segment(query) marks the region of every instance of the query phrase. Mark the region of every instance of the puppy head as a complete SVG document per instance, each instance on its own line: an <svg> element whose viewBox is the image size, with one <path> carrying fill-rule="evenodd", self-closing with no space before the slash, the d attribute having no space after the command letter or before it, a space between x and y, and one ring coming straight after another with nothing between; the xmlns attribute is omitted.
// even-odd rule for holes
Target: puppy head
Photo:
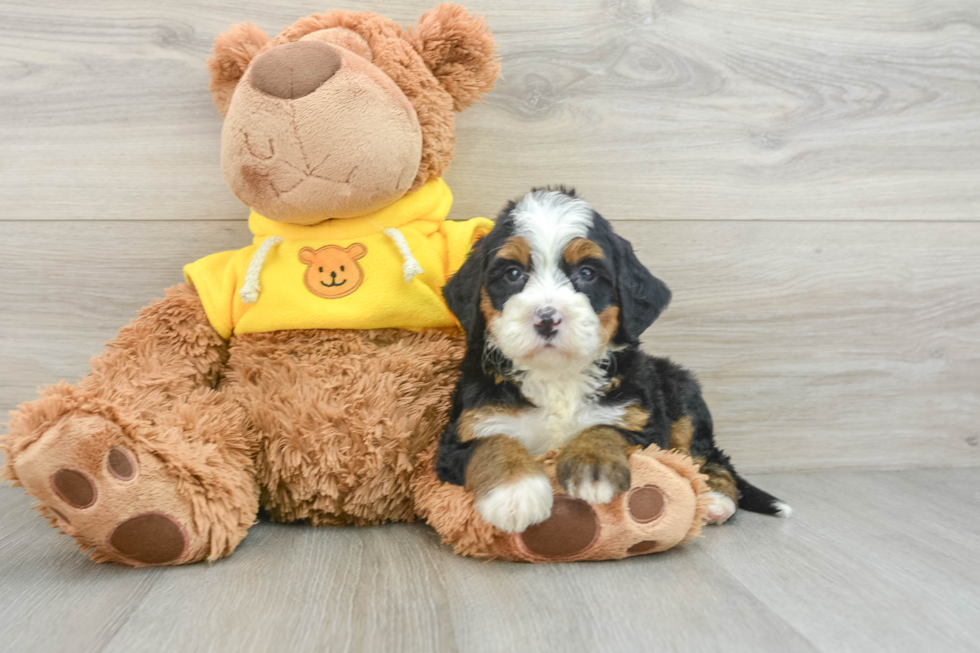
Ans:
<svg viewBox="0 0 980 653"><path fill-rule="evenodd" d="M611 345L632 345L668 304L671 292L638 261L629 243L611 231L610 224L570 190L537 189L504 209L491 233L479 242L464 265L445 287L445 298L466 331L471 344L482 339L513 361L518 369L550 369L558 371L587 364L602 356Z"/></svg>

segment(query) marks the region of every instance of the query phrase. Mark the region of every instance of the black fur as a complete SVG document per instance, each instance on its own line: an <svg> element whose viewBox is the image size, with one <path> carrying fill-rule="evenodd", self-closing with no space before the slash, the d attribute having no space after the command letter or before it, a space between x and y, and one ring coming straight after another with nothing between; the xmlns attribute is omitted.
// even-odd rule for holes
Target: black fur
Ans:
<svg viewBox="0 0 980 653"><path fill-rule="evenodd" d="M616 428L630 444L670 448L671 424L688 415L694 428L689 452L695 459L719 465L731 473L740 494L739 508L776 515L778 500L740 478L727 455L715 445L711 415L702 397L700 386L690 372L667 359L652 357L639 349L639 338L667 306L672 294L665 284L650 273L636 257L630 244L612 231L611 225L595 212L589 238L603 249L605 260L590 259L563 269L578 291L587 295L597 314L613 303L620 308L620 327L612 341L618 346L609 359L605 374L612 383L599 403L614 405L639 404L648 414L648 422L639 432ZM466 262L445 288L446 301L467 332L467 347L454 395L450 422L441 437L436 466L439 480L463 486L465 473L477 441L460 442L457 426L461 413L486 406L533 407L520 391L520 378L511 375L507 359L486 354L486 322L480 308L481 289L486 289L498 311L507 297L521 289L504 289L494 298L494 266L503 265L493 256L514 232L513 210L518 202L511 201L499 216L494 229L475 246ZM586 264L597 272L591 281L576 279L577 269ZM559 187L555 189L574 197L574 191Z"/></svg>

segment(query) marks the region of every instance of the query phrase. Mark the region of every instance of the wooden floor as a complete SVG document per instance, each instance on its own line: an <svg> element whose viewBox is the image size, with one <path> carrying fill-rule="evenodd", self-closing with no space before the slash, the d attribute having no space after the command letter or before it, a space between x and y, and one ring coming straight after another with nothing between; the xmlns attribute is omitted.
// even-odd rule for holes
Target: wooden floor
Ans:
<svg viewBox="0 0 980 653"><path fill-rule="evenodd" d="M753 479L792 503L797 513L788 521L747 513L672 552L611 563L542 565L475 561L454 556L426 525L402 524L371 528L314 528L259 523L232 557L214 564L142 570L93 563L28 510L29 500L11 489L0 492L0 649L7 653L47 651L397 651L526 651L843 652L980 651L980 520L980 470L962 469L765 475Z"/></svg>

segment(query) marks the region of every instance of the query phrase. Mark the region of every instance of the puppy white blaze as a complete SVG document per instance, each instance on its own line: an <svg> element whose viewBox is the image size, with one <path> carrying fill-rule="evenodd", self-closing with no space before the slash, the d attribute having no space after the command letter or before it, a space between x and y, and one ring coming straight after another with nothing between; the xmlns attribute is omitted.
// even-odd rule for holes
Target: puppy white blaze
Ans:
<svg viewBox="0 0 980 653"><path fill-rule="evenodd" d="M523 237L531 247L532 255L532 263L535 268L550 269L557 269L565 247L575 238L585 238L593 224L593 208L584 201L557 191L538 190L527 195L519 202L512 213L515 223L515 236Z"/></svg>
<svg viewBox="0 0 980 653"><path fill-rule="evenodd" d="M565 372L569 366L580 367L601 355L602 342L600 321L586 296L577 292L561 268L563 250L574 238L586 238L593 223L593 210L589 204L560 192L539 190L528 194L516 206L512 212L515 228L514 235L528 242L531 254L531 272L523 290L505 303L500 315L493 320L490 327L493 344L519 367ZM534 328L537 311L548 308L556 310L556 333L547 340L539 335Z"/></svg>

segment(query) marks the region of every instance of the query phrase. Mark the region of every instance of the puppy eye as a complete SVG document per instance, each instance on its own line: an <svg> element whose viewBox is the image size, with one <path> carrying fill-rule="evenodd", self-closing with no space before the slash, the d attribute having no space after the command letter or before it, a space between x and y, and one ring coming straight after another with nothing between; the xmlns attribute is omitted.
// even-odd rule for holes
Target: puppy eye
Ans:
<svg viewBox="0 0 980 653"><path fill-rule="evenodd" d="M504 273L504 277L507 281L514 282L518 282L522 280L523 274L522 270L515 266L513 266L506 269Z"/></svg>
<svg viewBox="0 0 980 653"><path fill-rule="evenodd" d="M586 266L582 266L578 271L578 275L582 280L586 281L590 281L594 279L596 275L595 271L592 267Z"/></svg>

